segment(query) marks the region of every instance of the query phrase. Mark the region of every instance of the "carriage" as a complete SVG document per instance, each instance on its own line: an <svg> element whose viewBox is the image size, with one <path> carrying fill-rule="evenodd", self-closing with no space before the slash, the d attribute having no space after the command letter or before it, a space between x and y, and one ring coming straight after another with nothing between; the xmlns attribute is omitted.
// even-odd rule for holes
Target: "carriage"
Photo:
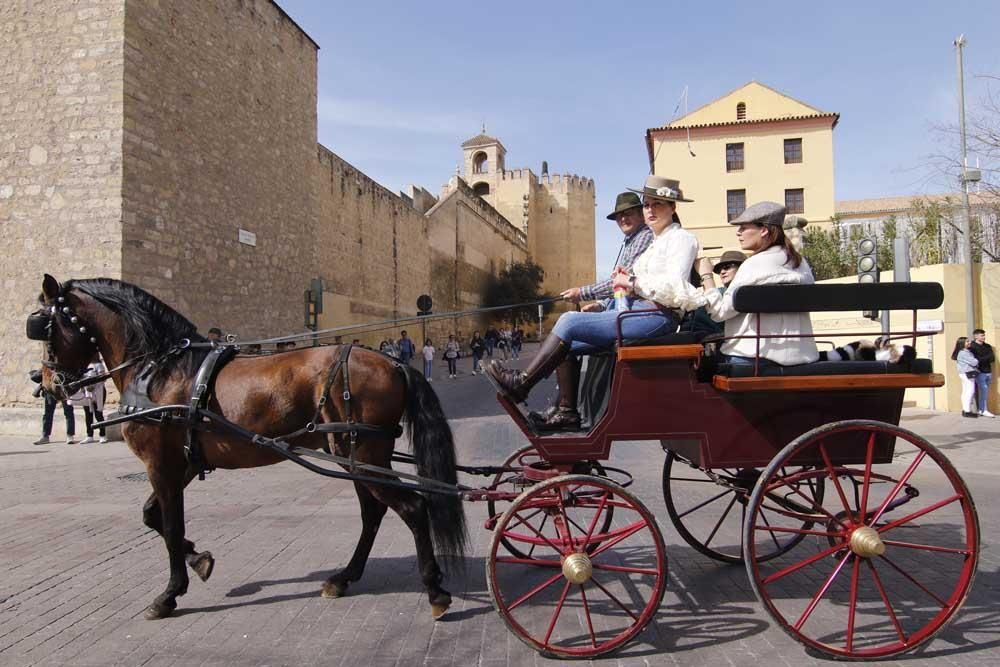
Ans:
<svg viewBox="0 0 1000 667"><path fill-rule="evenodd" d="M364 407L360 383L373 383L370 368L351 363L351 348L300 355L300 365L326 353L333 362L316 404L307 425L289 434L274 424L251 420L233 407L235 399L214 381L232 348L210 346L186 396L180 389L107 421L135 424L137 437L171 431L187 452L184 485L213 457L214 438L247 440L274 460L288 459L326 476L356 481L366 526L350 566L324 584L324 595L337 598L360 574L382 515L371 530L361 485L400 514L415 533L420 568L435 616L444 612L451 597L443 590L423 515L460 523L454 508L435 515L436 499L486 501L492 538L486 557L486 579L493 605L511 632L539 652L553 657L590 658L614 651L636 637L654 618L667 586L667 550L656 515L632 491L629 472L606 465L614 442L646 442L665 451L661 483L668 516L679 536L699 553L725 563L744 563L752 590L780 628L811 649L843 659L885 658L913 649L933 637L957 614L970 590L978 561L979 529L974 503L959 474L935 446L899 425L905 389L944 385L929 360L824 362L793 367L719 364L713 346L686 333L658 339L620 342L614 350L590 359L586 383L595 397L585 431L540 433L523 410L500 392L497 398L530 443L496 466L461 466L442 454L428 455L429 434L421 435L422 420L443 418L433 396L406 369L407 418L417 426L414 454L391 450L399 429ZM735 296L737 310L748 313L804 311L911 310L914 316L910 335L915 343L917 310L939 308L944 298L939 284L744 287ZM43 292L43 308L28 325L29 338L46 340L49 371L67 385L78 384L65 360L67 343L57 343L53 330L83 321L89 299L73 297L53 281ZM180 549L202 580L211 573L211 557L183 539L183 523L163 506L162 522L152 515L146 523L163 533L171 554L171 584L150 608L149 619L168 615L188 585ZM364 439L390 442L384 460L366 454ZM491 478L484 487L459 484L453 470ZM404 410L382 397L377 406L398 421ZM416 465L416 473L390 469L390 461ZM173 497L155 487L151 503ZM436 466L452 466L451 476L432 474ZM118 355L113 373L129 362ZM451 525L452 545L461 545Z"/></svg>

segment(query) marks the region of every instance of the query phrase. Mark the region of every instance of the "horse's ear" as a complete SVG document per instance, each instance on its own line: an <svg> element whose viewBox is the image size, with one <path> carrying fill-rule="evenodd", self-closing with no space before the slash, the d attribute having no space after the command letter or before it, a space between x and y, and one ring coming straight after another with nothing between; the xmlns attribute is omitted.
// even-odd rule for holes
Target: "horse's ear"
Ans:
<svg viewBox="0 0 1000 667"><path fill-rule="evenodd" d="M42 285L42 291L43 295L47 301L55 299L61 293L61 286L57 280L52 276L45 273Z"/></svg>

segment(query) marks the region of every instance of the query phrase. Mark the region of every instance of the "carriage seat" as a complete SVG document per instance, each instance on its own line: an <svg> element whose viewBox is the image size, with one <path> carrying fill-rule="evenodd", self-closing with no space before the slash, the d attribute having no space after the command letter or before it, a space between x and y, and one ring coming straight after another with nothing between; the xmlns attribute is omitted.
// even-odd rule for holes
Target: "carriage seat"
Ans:
<svg viewBox="0 0 1000 667"><path fill-rule="evenodd" d="M790 366L769 365L761 368L757 377L800 376L866 375L887 374L933 374L933 362L929 359L916 359L910 364L903 364L880 361L826 361ZM732 364L722 363L717 368L715 374L735 378L754 377L754 364Z"/></svg>
<svg viewBox="0 0 1000 667"><path fill-rule="evenodd" d="M701 342L707 332L677 332L651 338L637 339L624 339L622 347L647 346L674 345L696 344Z"/></svg>

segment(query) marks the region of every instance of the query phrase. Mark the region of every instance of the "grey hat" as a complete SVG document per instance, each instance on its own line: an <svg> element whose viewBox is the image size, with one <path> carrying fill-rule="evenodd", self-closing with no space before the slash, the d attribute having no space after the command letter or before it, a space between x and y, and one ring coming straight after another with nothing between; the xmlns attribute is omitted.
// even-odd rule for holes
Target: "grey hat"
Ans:
<svg viewBox="0 0 1000 667"><path fill-rule="evenodd" d="M729 264L741 265L747 258L742 252L736 251L725 251L713 268L713 272L717 274L720 273L722 267Z"/></svg>
<svg viewBox="0 0 1000 667"><path fill-rule="evenodd" d="M642 203L638 195L632 192L621 192L616 199L615 210L611 213L607 215L607 219L612 220L616 220L618 215L623 212L635 208L642 208Z"/></svg>
<svg viewBox="0 0 1000 667"><path fill-rule="evenodd" d="M629 188L630 191L637 193L646 197L667 201L678 202L692 202L693 200L685 198L682 190L681 190L679 181L655 175L651 175L647 177L642 190Z"/></svg>
<svg viewBox="0 0 1000 667"><path fill-rule="evenodd" d="M737 217L728 222L733 225L748 224L766 225L783 227L786 214L786 207L775 202L763 201L752 205L748 207Z"/></svg>

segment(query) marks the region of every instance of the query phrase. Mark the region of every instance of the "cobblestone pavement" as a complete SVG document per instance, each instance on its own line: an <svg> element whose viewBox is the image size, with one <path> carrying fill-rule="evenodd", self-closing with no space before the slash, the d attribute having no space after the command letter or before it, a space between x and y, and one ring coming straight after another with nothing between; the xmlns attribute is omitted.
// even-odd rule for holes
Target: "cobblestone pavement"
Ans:
<svg viewBox="0 0 1000 667"><path fill-rule="evenodd" d="M352 485L319 477L290 464L240 472L218 471L189 487L186 499L188 537L216 556L216 570L207 584L194 579L175 616L155 623L142 620L142 611L166 583L166 555L160 539L141 525L140 510L149 490L140 465L123 444L32 446L27 438L0 439L0 545L0 665L529 665L549 663L515 638L492 608L483 569L491 535L481 527L487 515L483 502L467 505L472 542L464 573L453 573L446 583L456 601L441 621L433 621L416 571L411 534L391 512L383 524L364 578L343 598L334 601L318 596L321 581L349 560L361 525ZM621 444L610 464L636 473L635 492L657 516L667 543L670 577L662 607L646 631L619 653L597 664L785 664L804 665L830 662L811 654L778 629L754 597L743 566L720 564L697 553L681 540L667 518L659 480L663 453L653 446ZM979 506L983 537L979 574L962 614L930 644L899 662L907 664L996 664L1000 659L1000 614L996 605L1000 562L995 540L1000 522L993 503L1000 503L1000 420L964 420L957 416L907 409L903 424L938 444L962 474ZM466 372L461 377L434 381L452 419L462 463L497 463L524 442L505 415L500 415L487 382ZM535 392L542 400L552 387Z"/></svg>

